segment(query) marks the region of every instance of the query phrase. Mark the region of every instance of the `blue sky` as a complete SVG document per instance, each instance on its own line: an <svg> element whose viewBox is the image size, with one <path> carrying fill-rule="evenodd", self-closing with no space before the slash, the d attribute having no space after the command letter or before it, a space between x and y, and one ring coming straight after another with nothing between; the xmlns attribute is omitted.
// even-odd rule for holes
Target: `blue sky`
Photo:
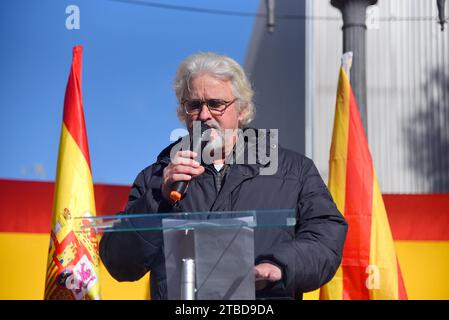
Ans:
<svg viewBox="0 0 449 320"><path fill-rule="evenodd" d="M176 101L172 88L176 68L183 58L197 51L212 51L228 55L243 64L254 24L254 17L221 15L207 13L173 10L109 0L34 0L1 0L0 8L0 178L40 180L54 180L62 119L64 95L72 57L72 46L79 44L83 45L83 99L94 183L131 184L138 172L153 162L161 149L168 144L171 130L182 126L175 116ZM256 13L260 0L155 0L146 2L212 9ZM70 30L66 29L66 8L70 5L77 5L80 11L80 30Z"/></svg>

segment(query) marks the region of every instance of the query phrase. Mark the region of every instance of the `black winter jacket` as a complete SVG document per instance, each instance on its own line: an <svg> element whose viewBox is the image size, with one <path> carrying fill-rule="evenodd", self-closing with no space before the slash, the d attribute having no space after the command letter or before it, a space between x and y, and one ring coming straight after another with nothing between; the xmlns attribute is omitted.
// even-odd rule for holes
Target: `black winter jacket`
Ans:
<svg viewBox="0 0 449 320"><path fill-rule="evenodd" d="M259 175L262 164L233 164L229 169L220 192L217 194L214 176L207 168L205 173L191 181L185 197L180 201L178 210L189 212L204 211L225 211L267 209L282 209L295 208L297 213L297 226L289 230L255 229L255 263L262 261L270 261L281 268L283 276L281 280L256 293L258 298L269 297L279 297L302 298L302 293L319 288L333 277L341 261L347 226L344 218L337 209L329 192L312 161L304 156L276 145L271 145L272 151L278 148L278 171L273 175ZM150 283L152 299L167 299L167 294L162 237L154 232L120 232L104 233L100 243L100 255L104 264L112 276L119 281L136 281L151 270ZM144 213L167 212L174 210L161 194L161 186L163 170L170 162L170 150L173 144L163 150L154 164L144 169L137 177L131 189L125 213Z"/></svg>

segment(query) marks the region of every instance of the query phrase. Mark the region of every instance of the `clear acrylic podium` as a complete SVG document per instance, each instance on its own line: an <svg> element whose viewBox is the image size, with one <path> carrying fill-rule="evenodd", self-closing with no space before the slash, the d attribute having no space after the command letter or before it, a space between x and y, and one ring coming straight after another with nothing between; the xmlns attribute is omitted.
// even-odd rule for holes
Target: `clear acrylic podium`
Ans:
<svg viewBox="0 0 449 320"><path fill-rule="evenodd" d="M84 218L80 232L92 231L101 232L144 232L152 238L162 240L164 251L167 282L168 300L255 300L254 259L254 229L259 228L266 228L268 233L270 228L283 228L296 226L296 213L294 209L275 209L232 212L199 212L130 214Z"/></svg>

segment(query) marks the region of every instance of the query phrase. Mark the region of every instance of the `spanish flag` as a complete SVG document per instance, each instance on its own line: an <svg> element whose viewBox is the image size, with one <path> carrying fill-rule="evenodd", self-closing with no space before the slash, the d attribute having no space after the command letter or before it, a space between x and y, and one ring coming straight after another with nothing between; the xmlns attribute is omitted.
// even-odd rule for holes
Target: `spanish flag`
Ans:
<svg viewBox="0 0 449 320"><path fill-rule="evenodd" d="M62 130L61 131L52 217L52 228L50 234L50 244L48 256L45 292L45 299L72 299L81 300L100 299L98 246L97 235L93 232L80 232L82 224L87 224L89 217L96 215L94 195L87 139L84 117L81 90L82 46L75 46L73 50L73 59L65 95Z"/></svg>
<svg viewBox="0 0 449 320"><path fill-rule="evenodd" d="M320 299L354 300L385 299L407 299L400 269L386 212L361 119L348 77L343 67L340 68L333 133L330 157L329 189L340 211L348 222L348 232L344 249L342 263L333 279L320 289Z"/></svg>

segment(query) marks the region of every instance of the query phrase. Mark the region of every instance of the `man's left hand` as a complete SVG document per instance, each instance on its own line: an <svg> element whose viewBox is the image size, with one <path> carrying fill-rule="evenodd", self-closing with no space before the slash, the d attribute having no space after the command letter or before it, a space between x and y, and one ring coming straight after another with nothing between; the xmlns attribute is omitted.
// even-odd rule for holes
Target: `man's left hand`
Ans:
<svg viewBox="0 0 449 320"><path fill-rule="evenodd" d="M255 270L256 288L258 290L262 289L266 286L267 282L268 281L272 282L281 280L282 276L282 272L280 268L270 263L262 263L255 266Z"/></svg>

